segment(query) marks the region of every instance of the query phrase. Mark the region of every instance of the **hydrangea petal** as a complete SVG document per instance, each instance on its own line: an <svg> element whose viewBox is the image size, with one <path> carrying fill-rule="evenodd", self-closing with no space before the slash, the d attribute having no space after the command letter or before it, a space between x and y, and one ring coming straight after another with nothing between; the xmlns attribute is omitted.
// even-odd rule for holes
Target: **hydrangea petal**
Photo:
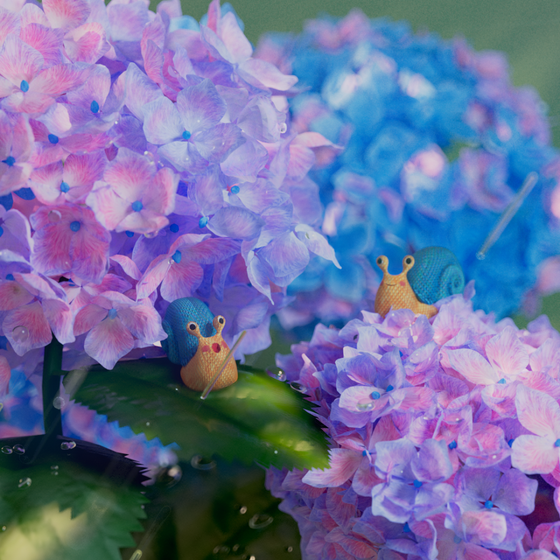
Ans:
<svg viewBox="0 0 560 560"><path fill-rule="evenodd" d="M19 88L23 80L30 83L43 66L44 62L43 56L36 50L31 47L15 36L10 34L6 39L0 51L0 74L9 80Z"/></svg>
<svg viewBox="0 0 560 560"><path fill-rule="evenodd" d="M556 401L551 397L542 392L527 388L523 385L519 385L517 391L515 400L519 421L523 426L536 435L556 438L560 437L560 407Z"/></svg>
<svg viewBox="0 0 560 560"><path fill-rule="evenodd" d="M53 28L74 28L84 23L87 19L91 10L89 3L85 0L43 0L42 5L48 19Z"/></svg>
<svg viewBox="0 0 560 560"><path fill-rule="evenodd" d="M183 297L191 297L200 285L204 276L202 267L197 263L185 258L179 263L173 263L162 283L160 290L161 295L165 300L170 302Z"/></svg>
<svg viewBox="0 0 560 560"><path fill-rule="evenodd" d="M535 505L535 499L538 487L538 481L530 478L515 469L510 469L504 473L492 498L497 507L510 514L520 516L528 515L533 512Z"/></svg>
<svg viewBox="0 0 560 560"><path fill-rule="evenodd" d="M166 97L160 97L144 105L143 109L144 117L143 129L148 142L158 145L162 145L180 137L184 130L177 110L172 102Z"/></svg>
<svg viewBox="0 0 560 560"><path fill-rule="evenodd" d="M486 354L491 364L493 365L505 375L512 376L516 376L523 372L529 363L529 355L517 336L515 327L506 327L497 335L488 341L485 348Z"/></svg>
<svg viewBox="0 0 560 560"><path fill-rule="evenodd" d="M483 385L489 385L497 382L499 379L498 375L484 357L476 351L466 348L451 350L447 349L445 353L449 360L449 365L470 382Z"/></svg>
<svg viewBox="0 0 560 560"><path fill-rule="evenodd" d="M74 316L70 306L65 302L54 299L45 299L42 303L44 314L57 340L62 344L67 344L73 342L75 338L73 331Z"/></svg>
<svg viewBox="0 0 560 560"><path fill-rule="evenodd" d="M30 350L43 347L50 343L52 336L51 330L43 312L40 303L36 301L27 305L19 307L7 313L2 324L2 329L16 354L22 356Z"/></svg>
<svg viewBox="0 0 560 560"><path fill-rule="evenodd" d="M115 366L116 362L134 348L134 338L118 317L112 318L108 317L93 327L86 337L84 344L84 348L87 354L93 358L105 368L110 370Z"/></svg>
<svg viewBox="0 0 560 560"><path fill-rule="evenodd" d="M177 96L177 107L185 130L192 134L198 130L208 129L217 125L225 114L226 110L226 106L213 84L210 80L206 79L195 85L182 89Z"/></svg>
<svg viewBox="0 0 560 560"><path fill-rule="evenodd" d="M355 451L347 449L331 449L329 452L329 468L323 470L313 469L303 477L302 482L309 485L322 488L327 487L336 487L341 485L352 476L359 466L362 459L361 455Z"/></svg>
<svg viewBox="0 0 560 560"><path fill-rule="evenodd" d="M144 302L150 302L146 300L138 304L119 310L119 316L122 322L131 333L135 337L144 345L149 345L167 338L167 336L161 325L161 317L157 311L149 304Z"/></svg>
<svg viewBox="0 0 560 560"><path fill-rule="evenodd" d="M547 474L553 471L559 463L559 450L554 445L554 439L543 437L528 435L520 435L514 441L512 447L512 466L527 474L536 474L540 473Z"/></svg>

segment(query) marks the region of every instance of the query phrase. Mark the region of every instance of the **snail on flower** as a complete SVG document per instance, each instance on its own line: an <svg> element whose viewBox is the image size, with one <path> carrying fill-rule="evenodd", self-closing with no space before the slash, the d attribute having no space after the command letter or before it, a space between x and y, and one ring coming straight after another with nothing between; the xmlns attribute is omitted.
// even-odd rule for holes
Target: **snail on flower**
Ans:
<svg viewBox="0 0 560 560"><path fill-rule="evenodd" d="M433 304L445 297L463 292L465 281L463 271L455 255L448 249L441 247L427 247L411 255L405 256L403 260L403 271L397 275L391 275L388 271L389 259L385 256L380 256L376 259L376 263L383 272L383 278L376 295L374 310L384 317L391 309L410 309L415 313L420 313L430 318L436 315L438 310Z"/></svg>

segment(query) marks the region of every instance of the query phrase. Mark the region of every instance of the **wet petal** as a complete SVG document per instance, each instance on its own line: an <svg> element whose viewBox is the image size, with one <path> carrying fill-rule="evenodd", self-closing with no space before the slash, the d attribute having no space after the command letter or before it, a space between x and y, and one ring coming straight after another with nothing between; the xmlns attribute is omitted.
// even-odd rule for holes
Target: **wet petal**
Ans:
<svg viewBox="0 0 560 560"><path fill-rule="evenodd" d="M5 311L17 308L30 302L34 299L34 295L30 293L22 286L16 282L7 280L5 281L0 281L0 311Z"/></svg>
<svg viewBox="0 0 560 560"><path fill-rule="evenodd" d="M43 347L50 343L52 336L51 330L39 302L35 302L8 312L4 319L2 327L4 333L17 355L22 356L31 349Z"/></svg>
<svg viewBox="0 0 560 560"><path fill-rule="evenodd" d="M107 369L112 369L118 360L131 351L134 347L134 339L132 335L117 316L116 318L107 318L99 323L90 331L85 340L84 347L86 353L92 357L104 367Z"/></svg>

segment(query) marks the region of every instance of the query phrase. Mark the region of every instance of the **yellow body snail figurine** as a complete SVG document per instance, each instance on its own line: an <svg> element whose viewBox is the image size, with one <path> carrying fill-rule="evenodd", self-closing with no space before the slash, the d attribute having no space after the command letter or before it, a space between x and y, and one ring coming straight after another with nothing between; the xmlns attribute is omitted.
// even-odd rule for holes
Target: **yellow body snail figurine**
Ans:
<svg viewBox="0 0 560 560"><path fill-rule="evenodd" d="M409 309L418 314L422 314L429 318L433 317L438 313L438 309L433 305L422 303L417 297L409 283L407 275L408 271L413 268L415 261L414 257L410 255L405 256L403 260L403 271L397 275L391 275L388 271L389 259L383 255L376 258L376 263L383 272L383 278L377 292L374 307L374 311L384 317L385 317L390 310L405 309Z"/></svg>

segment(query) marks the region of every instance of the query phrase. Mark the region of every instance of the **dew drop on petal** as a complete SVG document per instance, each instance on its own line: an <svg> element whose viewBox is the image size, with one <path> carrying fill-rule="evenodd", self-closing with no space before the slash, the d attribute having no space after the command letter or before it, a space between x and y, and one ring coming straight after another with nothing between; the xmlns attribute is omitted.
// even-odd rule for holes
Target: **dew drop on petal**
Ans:
<svg viewBox="0 0 560 560"><path fill-rule="evenodd" d="M13 450L15 454L21 455L25 454L25 449L22 444L17 444L13 446Z"/></svg>
<svg viewBox="0 0 560 560"><path fill-rule="evenodd" d="M370 402L368 403L358 403L356 406L357 409L361 411L368 411L373 409L374 407L374 403Z"/></svg>
<svg viewBox="0 0 560 560"><path fill-rule="evenodd" d="M29 337L29 333L27 328L23 326L16 326L12 331L12 337L14 341L19 344L25 344Z"/></svg>
<svg viewBox="0 0 560 560"><path fill-rule="evenodd" d="M287 128L288 128L286 123L282 123L280 126L279 131L280 129L280 134L284 134L287 130Z"/></svg>
<svg viewBox="0 0 560 560"><path fill-rule="evenodd" d="M60 447L61 447L61 450L70 450L75 448L76 447L76 443L73 441L69 441L67 442L63 442Z"/></svg>
<svg viewBox="0 0 560 560"><path fill-rule="evenodd" d="M248 522L250 529L260 529L269 526L273 521L273 517L266 514L255 514Z"/></svg>
<svg viewBox="0 0 560 560"><path fill-rule="evenodd" d="M281 381L285 381L287 377L285 373L281 370L279 370L276 377L277 377L277 379Z"/></svg>
<svg viewBox="0 0 560 560"><path fill-rule="evenodd" d="M64 406L65 402L63 397L58 396L53 399L53 407L59 410Z"/></svg>
<svg viewBox="0 0 560 560"><path fill-rule="evenodd" d="M61 217L62 217L60 212L57 210L51 210L48 215L48 218L50 222L55 223L60 221Z"/></svg>
<svg viewBox="0 0 560 560"><path fill-rule="evenodd" d="M19 479L18 486L20 488L25 487L29 487L32 483L32 482L31 478L27 477L26 477Z"/></svg>
<svg viewBox="0 0 560 560"><path fill-rule="evenodd" d="M1 452L4 454L8 455L13 453L13 449L9 446L4 446L1 448Z"/></svg>
<svg viewBox="0 0 560 560"><path fill-rule="evenodd" d="M294 548L292 546L289 546L286 548L286 552L291 553L293 552Z"/></svg>
<svg viewBox="0 0 560 560"><path fill-rule="evenodd" d="M196 469L201 470L210 470L216 467L216 462L210 459L205 458L200 455L194 455L191 460L191 466Z"/></svg>
<svg viewBox="0 0 560 560"><path fill-rule="evenodd" d="M291 388L300 393L304 393L303 394L307 393L307 390L305 386L297 382L290 382L289 385Z"/></svg>

